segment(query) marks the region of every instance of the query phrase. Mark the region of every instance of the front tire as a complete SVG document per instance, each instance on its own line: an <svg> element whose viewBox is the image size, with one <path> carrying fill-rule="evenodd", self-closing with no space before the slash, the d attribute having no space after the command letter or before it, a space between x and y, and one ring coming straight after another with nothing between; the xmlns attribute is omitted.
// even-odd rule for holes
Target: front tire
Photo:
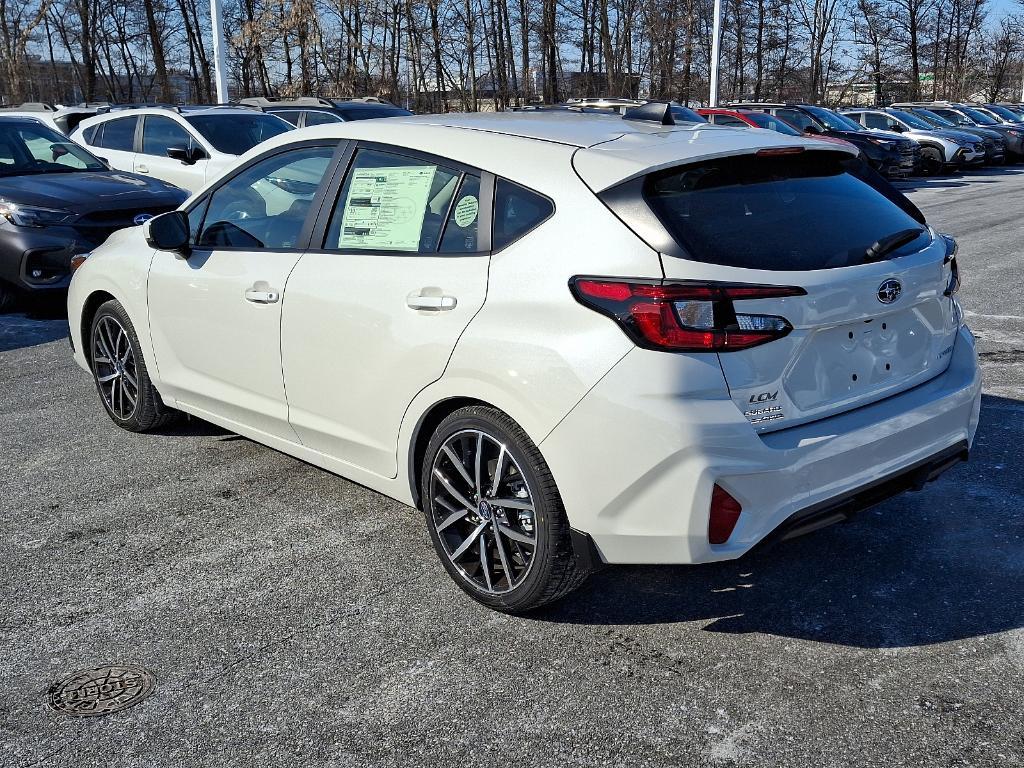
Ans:
<svg viewBox="0 0 1024 768"><path fill-rule="evenodd" d="M922 149L921 158L921 166L923 175L931 177L939 175L944 167L943 157L938 149L931 147L926 147Z"/></svg>
<svg viewBox="0 0 1024 768"><path fill-rule="evenodd" d="M573 553L567 516L552 475L538 448L518 425L504 413L486 406L472 406L455 411L438 426L427 447L421 474L421 499L429 533L442 563L459 586L474 599L491 608L508 613L521 613L560 599L584 582L588 574Z"/></svg>
<svg viewBox="0 0 1024 768"><path fill-rule="evenodd" d="M92 321L89 339L89 355L96 388L106 411L115 424L131 432L144 432L163 426L173 420L176 412L164 405L149 376L135 329L122 305L114 299L100 306Z"/></svg>

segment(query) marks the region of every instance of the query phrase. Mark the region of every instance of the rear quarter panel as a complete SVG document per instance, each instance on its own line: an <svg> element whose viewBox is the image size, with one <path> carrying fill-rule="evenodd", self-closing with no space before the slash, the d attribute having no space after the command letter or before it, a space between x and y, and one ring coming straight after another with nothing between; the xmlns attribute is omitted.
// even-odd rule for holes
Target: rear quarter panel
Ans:
<svg viewBox="0 0 1024 768"><path fill-rule="evenodd" d="M483 400L509 414L538 445L587 393L634 345L612 320L578 304L569 291L570 278L579 275L661 278L660 256L615 217L571 169L572 147L535 143L530 165L551 170L543 173L509 175L510 180L548 196L555 204L555 214L535 229L491 257L486 301L460 338L442 378L422 391L412 403L404 420L398 455L408 457L414 429L423 414L440 401L461 396Z"/></svg>

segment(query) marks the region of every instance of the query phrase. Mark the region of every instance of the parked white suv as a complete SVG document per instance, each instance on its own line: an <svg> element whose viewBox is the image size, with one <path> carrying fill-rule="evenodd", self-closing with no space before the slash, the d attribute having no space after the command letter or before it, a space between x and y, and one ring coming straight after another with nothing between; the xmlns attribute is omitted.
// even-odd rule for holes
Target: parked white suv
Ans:
<svg viewBox="0 0 1024 768"><path fill-rule="evenodd" d="M699 124L673 126L663 107L646 105L634 119L566 112L430 116L327 125L271 139L175 212L115 235L75 273L68 301L75 360L95 378L103 406L116 424L135 432L154 428L183 410L421 508L439 556L454 580L476 600L503 611L524 611L571 591L597 563L698 563L739 557L768 536L803 533L931 479L966 456L979 420L980 382L974 343L955 298L958 282L954 244L929 228L913 205L836 143ZM291 195L292 203L269 214L271 190Z"/></svg>
<svg viewBox="0 0 1024 768"><path fill-rule="evenodd" d="M263 141L292 129L292 125L278 117L245 107L216 106L210 107L155 107L116 108L81 122L71 137L105 159L115 169L150 175L192 192L197 191L219 175L241 155Z"/></svg>

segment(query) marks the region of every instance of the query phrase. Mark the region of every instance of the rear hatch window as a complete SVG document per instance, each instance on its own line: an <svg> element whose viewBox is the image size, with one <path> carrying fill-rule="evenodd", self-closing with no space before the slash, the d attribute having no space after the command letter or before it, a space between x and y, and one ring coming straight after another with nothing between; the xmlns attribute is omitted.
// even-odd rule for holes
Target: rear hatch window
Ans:
<svg viewBox="0 0 1024 768"><path fill-rule="evenodd" d="M882 179L874 180L852 164L848 155L834 152L808 151L796 154L732 156L686 165L648 175L643 188L644 198L676 242L691 260L726 266L775 271L824 270L863 264L874 257L867 255L873 245L896 233L920 229L920 235L885 253L885 258L893 258L922 249L931 239L917 210Z"/></svg>
<svg viewBox="0 0 1024 768"><path fill-rule="evenodd" d="M644 182L644 197L688 258L662 256L667 280L710 280L799 287L804 295L733 302L737 317L759 315L783 319L793 327L786 337L753 348L719 353L719 360L735 404L758 432L767 432L831 416L897 394L940 374L948 366L958 323L958 312L947 290L954 278L945 240L934 238L909 200L905 211L895 190L829 152L808 152L786 155L749 155L711 160L650 174Z"/></svg>

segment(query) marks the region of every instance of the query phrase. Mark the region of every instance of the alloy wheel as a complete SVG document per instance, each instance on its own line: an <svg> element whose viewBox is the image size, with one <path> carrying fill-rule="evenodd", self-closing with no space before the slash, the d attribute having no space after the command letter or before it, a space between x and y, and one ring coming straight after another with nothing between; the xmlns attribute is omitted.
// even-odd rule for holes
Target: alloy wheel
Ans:
<svg viewBox="0 0 1024 768"><path fill-rule="evenodd" d="M480 591L490 594L506 593L520 585L529 573L536 552L537 524L533 495L523 472L503 442L481 430L470 429L460 431L447 438L434 457L429 486L431 519L445 554L462 576Z"/></svg>
<svg viewBox="0 0 1024 768"><path fill-rule="evenodd" d="M102 316L96 324L92 341L92 351L94 375L101 395L108 410L117 418L123 421L130 419L138 407L139 394L138 375L134 354L127 331L113 316Z"/></svg>

